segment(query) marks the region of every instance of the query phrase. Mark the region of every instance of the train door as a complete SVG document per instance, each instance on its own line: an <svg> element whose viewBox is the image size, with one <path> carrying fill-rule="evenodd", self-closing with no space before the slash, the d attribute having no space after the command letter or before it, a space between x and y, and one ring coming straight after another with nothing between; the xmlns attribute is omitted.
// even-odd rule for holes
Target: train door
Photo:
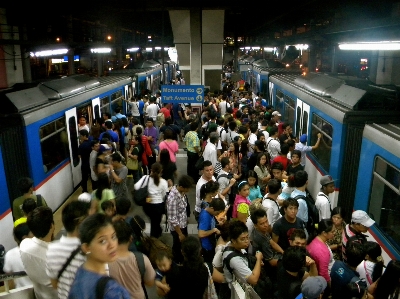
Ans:
<svg viewBox="0 0 400 299"><path fill-rule="evenodd" d="M73 182L73 186L74 188L80 183L82 178L81 173L81 163L80 159L78 155L79 139L78 133L77 116L77 111L75 107L65 112L66 121L69 147L70 151L71 170Z"/></svg>
<svg viewBox="0 0 400 299"><path fill-rule="evenodd" d="M307 134L308 136L308 123L310 110L310 106L304 102L299 99L297 99L296 116L296 136L299 137L303 134Z"/></svg>
<svg viewBox="0 0 400 299"><path fill-rule="evenodd" d="M92 100L92 104L93 120L95 121L100 119L101 118L100 105L100 99L99 97Z"/></svg>
<svg viewBox="0 0 400 299"><path fill-rule="evenodd" d="M274 106L273 99L274 93L273 95L274 91L274 83L270 82L269 83L269 96L267 100L268 105L273 106Z"/></svg>

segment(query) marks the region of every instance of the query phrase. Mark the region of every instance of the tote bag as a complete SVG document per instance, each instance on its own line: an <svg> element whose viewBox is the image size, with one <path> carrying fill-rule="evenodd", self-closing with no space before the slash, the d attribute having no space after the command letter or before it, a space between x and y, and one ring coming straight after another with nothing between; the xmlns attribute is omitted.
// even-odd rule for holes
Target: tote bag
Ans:
<svg viewBox="0 0 400 299"><path fill-rule="evenodd" d="M139 189L134 192L133 198L135 202L138 206L142 206L146 203L146 199L148 196L148 191L149 175L146 175L146 176L143 180L141 185Z"/></svg>

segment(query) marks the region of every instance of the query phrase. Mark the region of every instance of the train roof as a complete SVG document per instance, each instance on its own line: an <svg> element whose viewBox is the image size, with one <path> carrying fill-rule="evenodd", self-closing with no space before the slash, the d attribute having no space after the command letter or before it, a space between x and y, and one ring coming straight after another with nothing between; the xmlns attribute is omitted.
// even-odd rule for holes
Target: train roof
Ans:
<svg viewBox="0 0 400 299"><path fill-rule="evenodd" d="M10 89L0 93L0 100L3 106L5 114L16 113L27 115L35 111L40 110L40 114L44 116L49 112L48 107L55 107L53 109L58 111L76 106L83 102L94 98L112 89L128 84L132 83L132 79L128 76L97 77L93 77L83 74L81 75L74 75L53 80L43 82L34 87ZM38 118L35 115L34 119Z"/></svg>
<svg viewBox="0 0 400 299"><path fill-rule="evenodd" d="M136 68L128 68L122 69L112 70L108 72L108 76L120 76L122 75L129 76L133 77L137 75L147 75L153 72L162 68L161 65L158 65L158 67Z"/></svg>
<svg viewBox="0 0 400 299"><path fill-rule="evenodd" d="M313 94L318 97L326 99L347 109L356 111L363 110L393 110L400 111L400 101L397 96L399 89L395 86L378 86L367 80L358 78L338 75L330 75L314 73L308 73L306 76L300 75L296 76L286 75L274 75L271 81L278 84L282 82L286 83L300 90Z"/></svg>
<svg viewBox="0 0 400 299"><path fill-rule="evenodd" d="M253 64L253 68L256 67L261 68L259 69L266 68L271 68L286 69L286 68L285 64L280 61L273 59L257 59L259 60L255 60L252 64Z"/></svg>
<svg viewBox="0 0 400 299"><path fill-rule="evenodd" d="M392 123L380 124L374 123L372 124L367 124L364 128L363 137L368 139L383 148L397 157L400 157L400 123L394 124L396 123Z"/></svg>

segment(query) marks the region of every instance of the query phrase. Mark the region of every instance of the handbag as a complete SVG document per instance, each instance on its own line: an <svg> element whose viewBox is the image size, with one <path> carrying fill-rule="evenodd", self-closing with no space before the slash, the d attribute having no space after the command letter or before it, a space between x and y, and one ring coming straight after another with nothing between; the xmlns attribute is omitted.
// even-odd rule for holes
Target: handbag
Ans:
<svg viewBox="0 0 400 299"><path fill-rule="evenodd" d="M132 158L128 158L127 164L126 165L129 170L138 170L138 162L137 158L136 160Z"/></svg>
<svg viewBox="0 0 400 299"><path fill-rule="evenodd" d="M148 189L149 175L147 175L143 180L141 185L139 189L134 192L133 198L135 202L138 206L143 206L146 202L146 200L148 196Z"/></svg>
<svg viewBox="0 0 400 299"><path fill-rule="evenodd" d="M201 155L195 164L195 166L197 170L201 170L203 169L204 157L202 156Z"/></svg>

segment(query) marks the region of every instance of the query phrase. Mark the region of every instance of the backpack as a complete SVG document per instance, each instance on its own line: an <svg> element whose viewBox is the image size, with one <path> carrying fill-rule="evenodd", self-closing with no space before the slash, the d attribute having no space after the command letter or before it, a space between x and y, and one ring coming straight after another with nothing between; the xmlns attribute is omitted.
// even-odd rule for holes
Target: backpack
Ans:
<svg viewBox="0 0 400 299"><path fill-rule="evenodd" d="M313 199L308 195L307 196L301 195L297 195L294 199L298 200L299 198L304 199L307 205L308 215L308 220L306 224L307 231L308 231L311 236L316 230L315 225L319 223L319 212L317 208Z"/></svg>
<svg viewBox="0 0 400 299"><path fill-rule="evenodd" d="M228 201L231 206L234 202L238 189L237 188L237 184L238 184L237 182L231 187L229 197L229 201ZM232 174L221 174L217 176L216 181L218 182L221 177L224 177L230 180L234 177L233 176Z"/></svg>
<svg viewBox="0 0 400 299"><path fill-rule="evenodd" d="M111 135L108 131L105 131L103 134L101 139L107 138L109 140L107 141L113 142Z"/></svg>
<svg viewBox="0 0 400 299"><path fill-rule="evenodd" d="M273 298L273 285L271 281L266 272L264 267L261 267L260 274L257 284L253 287L254 291L258 294L260 298ZM253 269L256 263L256 257L252 255L242 253L234 249L230 246L227 246L222 252L231 251L231 253L223 259L223 264L228 270L233 275L233 270L230 266L230 260L234 257L239 256L247 260L249 268Z"/></svg>
<svg viewBox="0 0 400 299"><path fill-rule="evenodd" d="M159 112L157 115L156 119L156 123L157 127L160 127L165 121L165 117L163 112Z"/></svg>

